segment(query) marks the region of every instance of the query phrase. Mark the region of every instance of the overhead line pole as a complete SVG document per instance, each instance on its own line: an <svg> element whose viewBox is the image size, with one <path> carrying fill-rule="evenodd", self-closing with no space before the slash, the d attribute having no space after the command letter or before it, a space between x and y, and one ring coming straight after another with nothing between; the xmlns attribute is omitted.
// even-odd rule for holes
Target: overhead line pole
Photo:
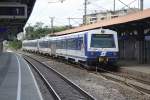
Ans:
<svg viewBox="0 0 150 100"><path fill-rule="evenodd" d="M69 16L68 20L69 24L69 30L71 27L71 23L70 22L71 18Z"/></svg>
<svg viewBox="0 0 150 100"><path fill-rule="evenodd" d="M127 5L129 6L135 2L136 1L138 0L134 0L132 1L128 4ZM138 9L139 7L139 0L138 1ZM120 9L123 9L127 6L125 6Z"/></svg>
<svg viewBox="0 0 150 100"><path fill-rule="evenodd" d="M131 7L120 0L118 0L118 1L130 9L133 9L131 10L136 11L132 8L129 8Z"/></svg>
<svg viewBox="0 0 150 100"><path fill-rule="evenodd" d="M54 30L54 26L53 25L54 21L54 17L50 17L51 21L51 32L53 36Z"/></svg>
<svg viewBox="0 0 150 100"><path fill-rule="evenodd" d="M140 0L140 9L142 12L143 8L143 4L144 0Z"/></svg>
<svg viewBox="0 0 150 100"><path fill-rule="evenodd" d="M114 11L115 13L116 4L116 0L114 0Z"/></svg>
<svg viewBox="0 0 150 100"><path fill-rule="evenodd" d="M84 25L88 24L86 23L87 17L87 0L85 0L84 5L84 21L83 19Z"/></svg>
<svg viewBox="0 0 150 100"><path fill-rule="evenodd" d="M70 27L68 28L72 28L71 21L71 20L78 19L82 19L83 21L83 18L70 17L68 19L67 17L69 24Z"/></svg>

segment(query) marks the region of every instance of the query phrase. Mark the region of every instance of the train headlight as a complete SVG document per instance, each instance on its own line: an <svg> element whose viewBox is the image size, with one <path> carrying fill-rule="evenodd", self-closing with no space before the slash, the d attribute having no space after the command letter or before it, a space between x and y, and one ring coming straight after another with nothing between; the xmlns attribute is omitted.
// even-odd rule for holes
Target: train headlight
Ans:
<svg viewBox="0 0 150 100"><path fill-rule="evenodd" d="M117 56L117 52L113 52L113 55L116 56Z"/></svg>
<svg viewBox="0 0 150 100"><path fill-rule="evenodd" d="M94 52L89 53L93 56L94 54Z"/></svg>

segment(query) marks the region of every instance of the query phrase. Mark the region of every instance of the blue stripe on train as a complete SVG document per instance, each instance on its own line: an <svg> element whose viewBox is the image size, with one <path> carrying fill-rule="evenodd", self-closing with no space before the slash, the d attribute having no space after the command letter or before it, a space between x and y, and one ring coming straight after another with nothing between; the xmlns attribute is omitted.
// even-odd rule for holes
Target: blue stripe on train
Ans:
<svg viewBox="0 0 150 100"><path fill-rule="evenodd" d="M96 52L92 51L88 51L86 54L86 55L88 58L92 58L101 57L101 52L99 51L94 51ZM106 55L105 56L109 58L117 58L118 56L118 52L106 52Z"/></svg>
<svg viewBox="0 0 150 100"><path fill-rule="evenodd" d="M88 33L87 31L84 35L84 46L85 50L84 48L85 52L85 56L87 56L88 52L87 54L87 45L88 37Z"/></svg>

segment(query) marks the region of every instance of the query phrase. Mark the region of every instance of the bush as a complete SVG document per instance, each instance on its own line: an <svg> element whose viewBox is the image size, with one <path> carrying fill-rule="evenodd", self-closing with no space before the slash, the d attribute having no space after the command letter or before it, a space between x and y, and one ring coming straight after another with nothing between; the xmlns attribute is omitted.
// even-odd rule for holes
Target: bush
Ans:
<svg viewBox="0 0 150 100"><path fill-rule="evenodd" d="M22 42L20 40L16 40L16 39L12 41L9 41L9 47L16 50L21 48L22 46Z"/></svg>

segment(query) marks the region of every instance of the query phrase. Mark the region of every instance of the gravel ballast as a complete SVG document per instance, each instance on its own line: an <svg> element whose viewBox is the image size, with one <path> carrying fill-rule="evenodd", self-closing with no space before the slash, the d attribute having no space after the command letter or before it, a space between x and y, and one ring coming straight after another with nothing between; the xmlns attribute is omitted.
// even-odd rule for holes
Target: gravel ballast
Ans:
<svg viewBox="0 0 150 100"><path fill-rule="evenodd" d="M71 80L79 86L99 100L150 100L150 97L147 95L142 94L137 91L134 89L120 83L115 82L110 80L108 80L104 77L100 75L100 73L93 72L89 72L89 71L78 68L74 66L70 65L60 62L50 59L46 59L42 57L33 55L35 56L32 56L39 60L53 68Z"/></svg>

